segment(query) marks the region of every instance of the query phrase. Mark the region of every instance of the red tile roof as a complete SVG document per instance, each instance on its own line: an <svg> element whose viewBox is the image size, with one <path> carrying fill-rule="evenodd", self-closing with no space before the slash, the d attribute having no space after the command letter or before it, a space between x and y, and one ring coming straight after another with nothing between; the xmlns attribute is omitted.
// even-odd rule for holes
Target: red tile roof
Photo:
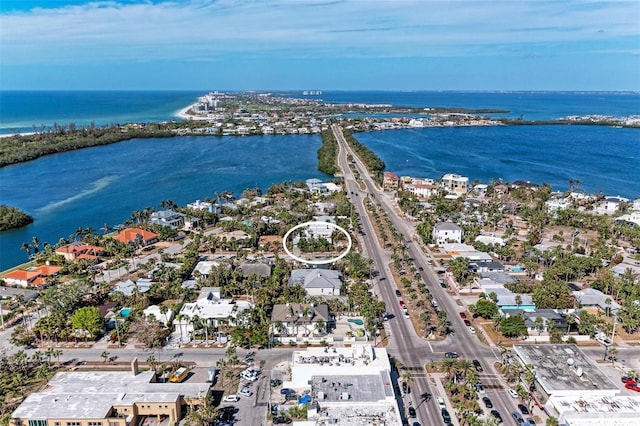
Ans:
<svg viewBox="0 0 640 426"><path fill-rule="evenodd" d="M137 239L139 234L141 236L143 241L148 241L157 238L157 234L138 228L127 228L120 231L120 233L113 238L126 244L133 242Z"/></svg>

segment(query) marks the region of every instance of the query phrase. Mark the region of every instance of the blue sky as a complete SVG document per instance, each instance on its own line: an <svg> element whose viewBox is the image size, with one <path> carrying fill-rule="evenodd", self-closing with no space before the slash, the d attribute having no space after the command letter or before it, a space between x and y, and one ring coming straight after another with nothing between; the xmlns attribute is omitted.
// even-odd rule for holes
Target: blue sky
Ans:
<svg viewBox="0 0 640 426"><path fill-rule="evenodd" d="M187 0L161 1L1 0L0 5L0 88L5 89L83 89L248 90L252 89L397 90L640 90L640 1L511 0L507 1L363 0Z"/></svg>

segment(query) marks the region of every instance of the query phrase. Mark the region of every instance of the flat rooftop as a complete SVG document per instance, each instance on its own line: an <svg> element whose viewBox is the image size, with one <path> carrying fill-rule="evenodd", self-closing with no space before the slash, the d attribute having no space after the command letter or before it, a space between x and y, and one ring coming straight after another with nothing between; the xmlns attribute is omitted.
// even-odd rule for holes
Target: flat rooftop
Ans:
<svg viewBox="0 0 640 426"><path fill-rule="evenodd" d="M399 414L397 405L389 403L368 404L360 403L345 404L340 406L336 404L320 404L319 415L317 419L310 419L315 421L315 425L371 426L372 425L397 426L401 426L402 422Z"/></svg>
<svg viewBox="0 0 640 426"><path fill-rule="evenodd" d="M606 397L600 396L583 396L579 397L557 396L550 398L547 405L551 405L553 409L558 413L557 417L566 421L571 425L587 425L600 426L605 424L608 426L636 425L640 424L640 397L629 395L623 396Z"/></svg>
<svg viewBox="0 0 640 426"><path fill-rule="evenodd" d="M43 391L30 394L13 413L12 418L38 418L42 419L57 418L105 418L111 407L115 405L131 405L138 402L175 402L182 396L197 398L203 398L208 394L210 383L151 383L154 373L151 371L141 372L134 376L130 371L92 371L88 372L60 372L53 377Z"/></svg>
<svg viewBox="0 0 640 426"><path fill-rule="evenodd" d="M551 345L515 345L513 349L523 363L533 365L537 381L549 395L565 393L571 393L588 391L609 392L617 393L619 390L615 383L606 375L574 344L555 344Z"/></svg>
<svg viewBox="0 0 640 426"><path fill-rule="evenodd" d="M352 401L357 402L370 402L381 401L387 398L395 396L389 374L380 371L380 374L368 375L356 375L342 376L338 375L320 376L313 376L311 380L312 393L316 396L321 392L325 395L323 399L318 398L320 403L325 402L339 401L347 403ZM348 399L341 399L343 395L348 395Z"/></svg>

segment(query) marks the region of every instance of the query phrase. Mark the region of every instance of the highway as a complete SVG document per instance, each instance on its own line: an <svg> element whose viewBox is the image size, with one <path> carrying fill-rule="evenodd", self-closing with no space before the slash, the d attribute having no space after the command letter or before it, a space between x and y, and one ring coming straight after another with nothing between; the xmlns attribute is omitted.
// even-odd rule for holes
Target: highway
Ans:
<svg viewBox="0 0 640 426"><path fill-rule="evenodd" d="M492 364L499 359L499 351L482 344L475 335L471 335L458 313L464 310L440 287L435 271L427 261L427 255L412 241L415 232L409 224L397 214L393 207L391 198L378 189L363 164L347 144L339 126L333 124L332 129L339 146L338 164L342 171L347 193L358 211L362 230L365 235L361 236L365 254L373 260L374 268L379 272L376 291L387 306L387 311L395 316L385 324L389 336L388 349L391 356L399 360L413 375L414 381L409 397L417 411L417 420L424 424L444 424L435 400L435 396L442 396L427 376L423 367L429 361L442 359L446 351L454 351L469 359L479 359L485 371L479 374L488 395L506 423L513 422L509 412L516 410L516 400L511 398L502 387L501 380ZM368 197L373 197L377 204L386 211L390 220L403 237L407 245L408 255L412 258L423 279L440 308L446 311L455 331L442 341L431 343L417 335L410 321L405 318L395 294L396 286L388 266L391 261L390 254L379 246L363 202ZM349 166L348 154L352 155L361 180L366 184L366 190L360 188ZM431 397L422 403L422 395ZM453 409L449 409L453 419Z"/></svg>

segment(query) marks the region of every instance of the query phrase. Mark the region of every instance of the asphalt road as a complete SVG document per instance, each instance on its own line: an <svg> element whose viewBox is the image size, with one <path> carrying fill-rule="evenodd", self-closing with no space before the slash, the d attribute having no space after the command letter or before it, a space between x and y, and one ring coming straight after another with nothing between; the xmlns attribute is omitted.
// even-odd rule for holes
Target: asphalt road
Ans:
<svg viewBox="0 0 640 426"><path fill-rule="evenodd" d="M510 419L510 412L516 409L515 402L502 387L502 382L492 364L499 359L499 351L483 344L469 330L464 324L458 313L465 310L439 286L437 275L432 267L428 262L428 258L413 240L416 231L402 218L394 210L391 197L378 189L363 165L347 144L338 125L332 127L339 144L339 165L342 170L347 192L358 210L363 233L362 240L366 254L373 260L375 269L379 271L377 286L377 292L386 303L387 311L395 316L385 324L390 338L386 349L411 372L414 378L411 394L405 398L405 402L411 401L417 412L417 420L424 424L443 424L442 417L435 401L435 396L442 396L425 373L424 366L429 361L442 359L446 351L454 351L469 359L479 359L485 371L479 374L481 379L486 386L486 395L490 397L496 409L501 413L507 423ZM418 336L409 320L405 319L395 292L397 286L388 267L391 260L389 253L379 246L362 202L368 197L372 197L387 213L389 218L405 240L409 257L412 258L422 277L441 310L446 311L455 331L442 341L431 343ZM360 189L349 167L347 154L351 154L355 161L355 166L366 186L365 190Z"/></svg>

